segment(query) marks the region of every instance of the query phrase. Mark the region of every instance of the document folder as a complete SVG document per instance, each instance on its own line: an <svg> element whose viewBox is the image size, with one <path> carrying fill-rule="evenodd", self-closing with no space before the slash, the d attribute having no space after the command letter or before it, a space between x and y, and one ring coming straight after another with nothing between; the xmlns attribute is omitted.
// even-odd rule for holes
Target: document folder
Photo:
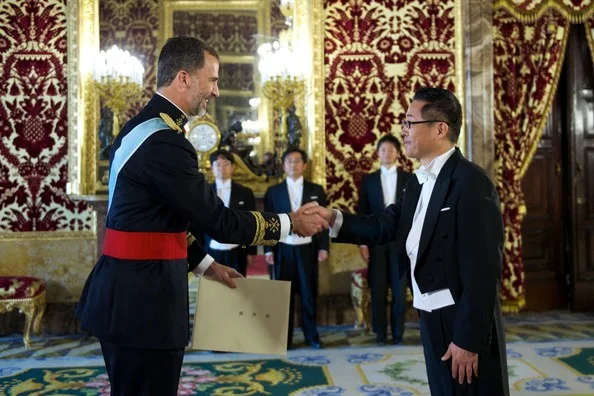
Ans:
<svg viewBox="0 0 594 396"><path fill-rule="evenodd" d="M290 296L290 282L252 278L236 278L237 288L233 289L215 280L201 277L198 282L196 301L196 307L191 345L191 349L281 355L287 355L287 342Z"/></svg>

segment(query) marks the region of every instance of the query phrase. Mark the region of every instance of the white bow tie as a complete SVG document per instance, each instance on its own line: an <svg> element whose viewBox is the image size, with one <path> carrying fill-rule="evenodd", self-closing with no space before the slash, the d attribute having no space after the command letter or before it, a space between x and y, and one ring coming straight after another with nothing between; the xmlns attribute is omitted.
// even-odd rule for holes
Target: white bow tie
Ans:
<svg viewBox="0 0 594 396"><path fill-rule="evenodd" d="M221 190L221 191L225 190L229 190L231 188L231 184L229 183L225 183L227 184L217 184L216 186L217 190Z"/></svg>
<svg viewBox="0 0 594 396"><path fill-rule="evenodd" d="M423 185L422 184L429 180L436 180L436 176L431 172L423 169L418 169L414 171L414 172L418 180L419 184Z"/></svg>

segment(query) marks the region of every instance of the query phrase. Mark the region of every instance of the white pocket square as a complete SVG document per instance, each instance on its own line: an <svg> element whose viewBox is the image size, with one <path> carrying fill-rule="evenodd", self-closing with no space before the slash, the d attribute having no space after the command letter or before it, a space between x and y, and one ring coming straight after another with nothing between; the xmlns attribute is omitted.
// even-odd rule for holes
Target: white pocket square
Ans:
<svg viewBox="0 0 594 396"><path fill-rule="evenodd" d="M452 208L448 207L445 207L440 210L442 212L448 211Z"/></svg>
<svg viewBox="0 0 594 396"><path fill-rule="evenodd" d="M244 201L239 201L238 203L239 205L243 205L244 203Z"/></svg>
<svg viewBox="0 0 594 396"><path fill-rule="evenodd" d="M310 199L318 199L318 196L311 196Z"/></svg>

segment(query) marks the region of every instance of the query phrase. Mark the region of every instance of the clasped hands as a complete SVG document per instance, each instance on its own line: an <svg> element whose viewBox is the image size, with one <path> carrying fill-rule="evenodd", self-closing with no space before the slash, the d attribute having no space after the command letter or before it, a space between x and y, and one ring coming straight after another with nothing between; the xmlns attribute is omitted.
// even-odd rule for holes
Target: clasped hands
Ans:
<svg viewBox="0 0 594 396"><path fill-rule="evenodd" d="M292 232L297 235L303 237L311 236L329 228L331 218L333 211L320 206L317 202L313 201L304 205L295 212L289 214L293 224Z"/></svg>

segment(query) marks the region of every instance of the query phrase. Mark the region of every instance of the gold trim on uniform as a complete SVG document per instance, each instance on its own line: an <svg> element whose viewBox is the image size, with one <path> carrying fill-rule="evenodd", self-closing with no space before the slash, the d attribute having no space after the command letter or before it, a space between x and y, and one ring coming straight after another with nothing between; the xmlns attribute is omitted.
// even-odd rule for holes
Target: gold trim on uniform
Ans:
<svg viewBox="0 0 594 396"><path fill-rule="evenodd" d="M177 122L172 119L168 114L164 113L160 113L159 115L168 126L175 131L179 133L183 133L183 130L179 124L183 123L183 118L179 118Z"/></svg>
<svg viewBox="0 0 594 396"><path fill-rule="evenodd" d="M189 246L191 246L196 240L196 239L189 231L186 236L187 244Z"/></svg>
<svg viewBox="0 0 594 396"><path fill-rule="evenodd" d="M280 230L280 223L278 219L276 218L272 218L266 222L266 229L271 231L271 232L275 233Z"/></svg>
<svg viewBox="0 0 594 396"><path fill-rule="evenodd" d="M266 240L265 238L266 230L274 226L276 221L276 227L279 227L278 220L279 219L273 218L267 221L264 218L260 212L253 212L249 212L253 214L256 221L256 229L254 238L251 244L252 245L272 246L277 244L277 240Z"/></svg>

